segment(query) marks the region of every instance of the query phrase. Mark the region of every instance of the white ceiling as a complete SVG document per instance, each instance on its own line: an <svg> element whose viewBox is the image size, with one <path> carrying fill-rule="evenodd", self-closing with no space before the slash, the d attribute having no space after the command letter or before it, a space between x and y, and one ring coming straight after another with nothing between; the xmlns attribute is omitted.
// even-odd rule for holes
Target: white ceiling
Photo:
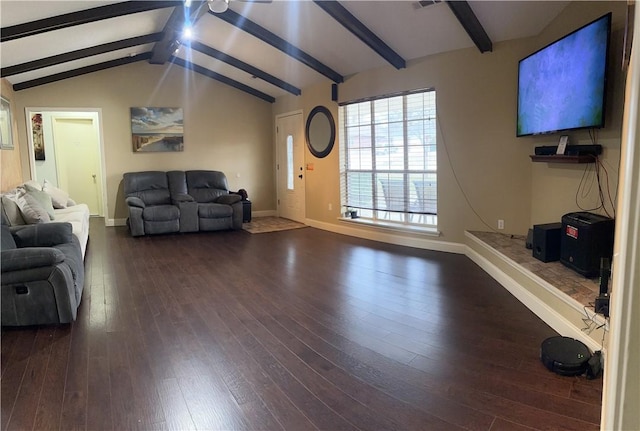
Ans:
<svg viewBox="0 0 640 431"><path fill-rule="evenodd" d="M343 76L391 65L312 1L305 0L259 3L231 0L231 9L290 43ZM423 7L416 1L393 0L369 1L348 0L340 2L347 10L406 61L437 53L475 46L472 41L445 2ZM115 41L162 31L174 8L170 7L108 19L1 42L0 57L2 68ZM300 89L327 78L316 71L261 40L210 13L204 13L194 26L195 40L225 53ZM469 1L470 6L493 43L537 35L566 7L569 1ZM0 21L2 28L45 18L120 2L106 1L62 1L0 0ZM176 56L249 86L272 97L288 94L285 90L236 68L183 45ZM155 44L147 44L110 52L6 77L13 85L62 72L151 51Z"/></svg>

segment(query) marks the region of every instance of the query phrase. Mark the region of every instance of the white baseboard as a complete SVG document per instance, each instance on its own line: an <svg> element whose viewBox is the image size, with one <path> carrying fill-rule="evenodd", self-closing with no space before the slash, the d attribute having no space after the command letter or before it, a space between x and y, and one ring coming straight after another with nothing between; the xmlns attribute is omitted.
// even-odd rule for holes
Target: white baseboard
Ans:
<svg viewBox="0 0 640 431"><path fill-rule="evenodd" d="M260 211L252 211L251 216L254 217L260 217L277 216L277 211L275 210L264 210Z"/></svg>
<svg viewBox="0 0 640 431"><path fill-rule="evenodd" d="M579 340L589 347L593 351L604 350L602 345L580 329L559 313L550 305L543 301L521 285L486 258L470 247L467 246L467 256L477 264L530 310L559 334ZM535 282L541 285L558 297L558 300L569 304L575 311L579 315L584 315L581 305L571 298L560 298L560 293L557 289L538 277L523 268L517 269L528 277L535 279Z"/></svg>
<svg viewBox="0 0 640 431"><path fill-rule="evenodd" d="M105 226L109 227L122 226L126 226L126 218L120 218L118 219L105 219Z"/></svg>
<svg viewBox="0 0 640 431"><path fill-rule="evenodd" d="M443 241L432 240L427 238L418 236L408 237L386 232L368 230L359 228L353 225L329 223L310 219L306 219L305 224L312 227L350 236L398 245L431 250L462 254L466 253L466 246L462 244Z"/></svg>

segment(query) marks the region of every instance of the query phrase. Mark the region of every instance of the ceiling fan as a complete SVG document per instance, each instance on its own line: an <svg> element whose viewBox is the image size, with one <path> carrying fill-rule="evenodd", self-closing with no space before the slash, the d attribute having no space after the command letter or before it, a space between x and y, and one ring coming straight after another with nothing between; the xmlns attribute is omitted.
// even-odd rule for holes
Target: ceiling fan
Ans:
<svg viewBox="0 0 640 431"><path fill-rule="evenodd" d="M222 13L228 10L230 1L232 0L207 0L207 3L210 11L214 13ZM271 3L273 0L233 0L234 1L239 1L259 3Z"/></svg>

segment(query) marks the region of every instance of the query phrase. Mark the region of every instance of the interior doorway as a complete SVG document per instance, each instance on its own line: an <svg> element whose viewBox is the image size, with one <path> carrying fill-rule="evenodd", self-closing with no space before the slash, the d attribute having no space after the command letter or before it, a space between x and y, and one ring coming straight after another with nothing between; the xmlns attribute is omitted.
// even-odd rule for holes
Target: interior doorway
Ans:
<svg viewBox="0 0 640 431"><path fill-rule="evenodd" d="M276 116L277 165L277 201L278 215L301 223L305 223L305 182L304 159L304 133L303 116L301 111Z"/></svg>
<svg viewBox="0 0 640 431"><path fill-rule="evenodd" d="M91 215L103 217L107 211L105 194L104 161L101 126L101 110L60 110L53 108L26 108L27 127L29 139L29 147L31 178L42 183L45 179L68 192L75 201L85 203L89 208Z"/></svg>

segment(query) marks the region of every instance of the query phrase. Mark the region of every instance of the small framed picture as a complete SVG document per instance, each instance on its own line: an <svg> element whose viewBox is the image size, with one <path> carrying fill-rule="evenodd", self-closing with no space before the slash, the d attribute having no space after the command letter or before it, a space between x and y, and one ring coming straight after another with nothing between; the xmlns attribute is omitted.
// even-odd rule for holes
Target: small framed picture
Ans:
<svg viewBox="0 0 640 431"><path fill-rule="evenodd" d="M560 155L564 155L565 153L568 140L568 135L562 135L560 138L556 154Z"/></svg>
<svg viewBox="0 0 640 431"><path fill-rule="evenodd" d="M0 149L13 149L14 147L13 139L12 134L12 124L10 106L10 101L1 96L0 125Z"/></svg>

